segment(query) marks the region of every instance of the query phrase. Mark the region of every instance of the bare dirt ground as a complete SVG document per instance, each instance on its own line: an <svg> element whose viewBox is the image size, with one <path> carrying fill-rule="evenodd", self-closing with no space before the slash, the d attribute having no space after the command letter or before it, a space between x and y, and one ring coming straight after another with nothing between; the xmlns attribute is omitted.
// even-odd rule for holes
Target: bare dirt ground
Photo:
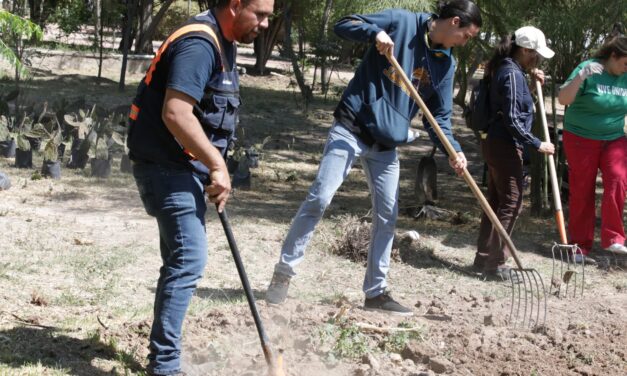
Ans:
<svg viewBox="0 0 627 376"><path fill-rule="evenodd" d="M573 300L547 296L548 312L543 330L514 329L507 323L511 294L508 284L484 281L467 271L473 259L480 209L467 186L449 170L443 154L437 153L439 207L462 214L457 221L415 220L407 209L418 205L413 194L416 165L432 146L425 136L401 150L401 214L397 233L415 230L422 236L415 242L399 242L400 254L392 263L388 281L395 297L415 309L414 317L400 319L361 310L364 265L330 253L352 217L367 217L370 204L363 172L358 164L336 196L309 247L307 256L291 286L289 302L281 307L268 307L263 300L284 235L314 176L332 118L335 99L314 102L305 115L297 94L284 76L246 77L242 78L244 106L242 118L245 143L258 144L269 135L258 170L254 169L251 190L237 190L227 206L237 240L272 345L283 352L288 375L427 375L437 373L460 375L624 375L627 368L627 276L623 270L586 267L584 296ZM12 159L0 159L0 170L11 177L12 189L0 193L0 375L141 375L146 356L154 292L159 265L157 227L145 214L131 176L115 171L108 180L92 179L87 171L62 170L62 180L32 180L34 170L15 170ZM184 369L191 375L262 375L266 368L254 326L224 235L214 212L208 212L209 262L187 315L184 338ZM110 109L129 102L135 85L118 94L114 81L102 80L97 86L89 76L52 74L41 71L29 83L29 95L37 100L84 99ZM512 236L525 266L537 268L547 287L551 277L550 247L557 238L551 218L534 218L525 210ZM456 113L456 132L471 162L470 171L479 180L481 168L475 140ZM41 156L36 156L35 166L41 166Z"/></svg>

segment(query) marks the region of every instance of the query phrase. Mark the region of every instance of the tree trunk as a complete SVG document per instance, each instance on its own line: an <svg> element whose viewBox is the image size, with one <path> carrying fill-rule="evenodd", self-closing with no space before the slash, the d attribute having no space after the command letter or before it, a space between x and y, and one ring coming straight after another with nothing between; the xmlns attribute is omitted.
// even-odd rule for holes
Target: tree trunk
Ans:
<svg viewBox="0 0 627 376"><path fill-rule="evenodd" d="M94 6L95 36L95 40L98 45L99 49L98 72L97 78L101 78L102 68L103 42L102 33L103 35L102 18L102 0L94 0Z"/></svg>
<svg viewBox="0 0 627 376"><path fill-rule="evenodd" d="M127 30L128 34L128 38L127 42L128 50L132 48L134 40L136 39L137 31L135 19L135 16L139 7L139 0L125 0L126 8L126 14L122 21L122 25L123 35ZM122 52L124 51L124 38L122 38L118 47L118 50ZM127 27L128 14L132 14L131 20L130 27Z"/></svg>
<svg viewBox="0 0 627 376"><path fill-rule="evenodd" d="M456 74L456 78L459 85L459 90L457 94L453 100L453 102L461 107L465 110L467 105L465 101L468 88L468 81L473 77L479 66L484 56L482 52L477 52L474 59L468 68L466 69L467 59L463 58L460 58L458 70L458 73Z"/></svg>
<svg viewBox="0 0 627 376"><path fill-rule="evenodd" d="M28 0L28 2L30 10L30 17L31 21L43 28L43 21L41 16L42 14L42 5L43 1L41 0Z"/></svg>
<svg viewBox="0 0 627 376"><path fill-rule="evenodd" d="M285 6L285 48L288 52L292 65L295 77L305 103L305 111L307 110L309 102L313 99L312 91L310 86L306 84L303 74L298 63L298 58L293 50L291 35L292 33L291 7L288 5Z"/></svg>
<svg viewBox="0 0 627 376"><path fill-rule="evenodd" d="M556 87L557 87L555 78L557 69L554 67L553 71L551 74L552 79L551 82L551 96L552 112L553 134L553 139L555 146L555 154L557 179L558 183L558 187L561 193L563 180L564 172L566 165L564 162L564 156L562 150L562 144L560 140L560 134L558 124L557 114L556 93L557 92Z"/></svg>
<svg viewBox="0 0 627 376"><path fill-rule="evenodd" d="M284 25L284 17L278 16L271 20L268 29L262 31L254 42L254 50L256 58L255 65L255 71L261 75L265 74L266 65L271 55L273 49L276 44L279 32Z"/></svg>
<svg viewBox="0 0 627 376"><path fill-rule="evenodd" d="M152 44L153 38L159 24L165 15L170 6L173 4L174 0L165 0L161 5L161 7L158 12L155 16L151 18L150 23L141 34L137 38L138 42L136 46L136 52L141 53L146 53L150 54L154 53Z"/></svg>
<svg viewBox="0 0 627 376"><path fill-rule="evenodd" d="M319 42L326 46L328 43L327 37L328 31L328 24L330 17L331 11L333 4L333 0L326 0L324 9L323 14L321 28L319 38ZM321 84L321 89L324 96L328 91L328 84L330 76L327 64L327 56L328 50L325 46L325 52L320 58Z"/></svg>
<svg viewBox="0 0 627 376"><path fill-rule="evenodd" d="M131 31L133 23L135 10L136 0L126 0L127 9L124 25L122 41L122 51L123 55L119 85L119 91L124 91L125 85L125 78L127 63L128 53L130 49L131 41Z"/></svg>
<svg viewBox="0 0 627 376"><path fill-rule="evenodd" d="M146 51L145 34L152 20L152 14L154 6L154 0L139 0L138 26L137 42L135 48L135 53L145 53L149 54L153 52L151 48L150 51Z"/></svg>

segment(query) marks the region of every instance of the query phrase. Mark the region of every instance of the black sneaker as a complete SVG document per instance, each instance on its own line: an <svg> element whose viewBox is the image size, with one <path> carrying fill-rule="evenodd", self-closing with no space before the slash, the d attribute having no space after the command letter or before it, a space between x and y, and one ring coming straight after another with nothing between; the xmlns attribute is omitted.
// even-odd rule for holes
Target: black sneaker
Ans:
<svg viewBox="0 0 627 376"><path fill-rule="evenodd" d="M486 261L487 260L487 256L476 254L475 258L471 267L472 271L480 273L484 270Z"/></svg>
<svg viewBox="0 0 627 376"><path fill-rule="evenodd" d="M268 304L272 304L277 305L284 303L287 298L288 289L291 277L280 273L274 272L271 282L267 290L265 295L265 299Z"/></svg>
<svg viewBox="0 0 627 376"><path fill-rule="evenodd" d="M514 271L511 267L507 266L500 266L496 268L498 269L493 270L483 271L483 276L485 280L500 281L511 282L515 284L522 283L522 278L518 272Z"/></svg>
<svg viewBox="0 0 627 376"><path fill-rule="evenodd" d="M388 292L385 292L373 298L366 298L364 305L364 310L369 311L377 311L393 315L402 316L413 316L413 311L408 308L403 306L394 300Z"/></svg>
<svg viewBox="0 0 627 376"><path fill-rule="evenodd" d="M187 376L187 373L180 371L179 372L172 374L168 374L166 375L169 376ZM158 374L151 372L153 371L148 370L147 373L148 376L165 376L166 374Z"/></svg>

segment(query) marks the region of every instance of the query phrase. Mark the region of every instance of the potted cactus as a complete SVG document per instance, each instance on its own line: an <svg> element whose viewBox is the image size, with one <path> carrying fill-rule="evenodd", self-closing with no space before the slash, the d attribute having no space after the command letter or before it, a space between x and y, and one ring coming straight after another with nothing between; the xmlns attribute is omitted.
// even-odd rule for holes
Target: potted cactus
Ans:
<svg viewBox="0 0 627 376"><path fill-rule="evenodd" d="M11 121L9 113L9 107L8 103L16 99L19 94L19 90L16 89L10 92L6 95L0 95L0 156L7 158L11 158L15 156L16 146L16 141L10 131Z"/></svg>
<svg viewBox="0 0 627 376"><path fill-rule="evenodd" d="M120 171L123 173L132 173L132 164L129 155L129 151L127 147L128 129L129 125L126 120L126 116L121 116L120 118L121 120L117 128L118 133L124 137L121 137L123 142L121 146L123 147L124 152L121 157L120 162ZM119 144L119 140L115 142Z"/></svg>
<svg viewBox="0 0 627 376"><path fill-rule="evenodd" d="M20 168L32 168L32 158L33 150L31 141L37 139L38 135L33 133L32 132L32 124L33 122L28 116L24 115L20 124L14 128L14 132L16 142L15 163L15 167Z"/></svg>
<svg viewBox="0 0 627 376"><path fill-rule="evenodd" d="M84 169L89 159L89 152L93 144L96 140L96 135L93 129L96 105L94 105L91 110L85 111L81 109L76 113L65 114L63 118L65 123L72 127L73 140L70 148L71 152L70 159L68 162L67 167L73 169Z"/></svg>
<svg viewBox="0 0 627 376"><path fill-rule="evenodd" d="M61 126L56 116L54 116L44 123L39 122L33 125L32 129L29 133L30 137L36 138L40 141L42 146L44 159L41 172L43 176L50 177L54 179L59 179L61 175L61 167L59 159L59 150L62 143L62 131Z"/></svg>
<svg viewBox="0 0 627 376"><path fill-rule="evenodd" d="M2 115L0 118L0 156L7 158L11 158L15 156L16 146L15 138L12 135L9 129L9 121L6 116Z"/></svg>
<svg viewBox="0 0 627 376"><path fill-rule="evenodd" d="M111 172L112 152L112 148L116 145L124 146L124 137L125 129L121 124L125 122L124 115L112 113L103 119L95 121L93 129L96 136L94 144L94 156L91 160L91 174L96 177L105 178L109 176Z"/></svg>

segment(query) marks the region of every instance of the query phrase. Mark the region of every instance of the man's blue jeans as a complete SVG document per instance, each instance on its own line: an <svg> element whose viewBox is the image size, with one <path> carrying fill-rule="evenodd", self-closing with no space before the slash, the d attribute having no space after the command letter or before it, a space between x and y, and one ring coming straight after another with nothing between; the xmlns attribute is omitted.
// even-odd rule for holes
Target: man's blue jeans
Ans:
<svg viewBox="0 0 627 376"><path fill-rule="evenodd" d="M207 243L204 216L207 208L204 197L204 188L200 180L189 171L166 168L155 164L133 163L133 172L146 213L156 218L159 229L161 258L163 263L161 268L156 290L154 306L154 318L150 338L149 370L154 374L163 375L175 374L181 370L180 354L181 350L182 325L190 300L207 262Z"/></svg>
<svg viewBox="0 0 627 376"><path fill-rule="evenodd" d="M335 193L348 175L356 159L361 159L368 183L372 202L372 228L366 273L363 286L363 291L368 299L382 294L387 286L386 276L389 269L390 257L398 211L399 177L399 162L396 149L380 151L377 145L371 147L365 144L344 126L336 122L330 131L316 179L311 186L308 195L295 216L281 251L280 261L275 265L275 272L290 276L296 275L294 268L303 260L306 247L312 236L315 228L332 199Z"/></svg>

